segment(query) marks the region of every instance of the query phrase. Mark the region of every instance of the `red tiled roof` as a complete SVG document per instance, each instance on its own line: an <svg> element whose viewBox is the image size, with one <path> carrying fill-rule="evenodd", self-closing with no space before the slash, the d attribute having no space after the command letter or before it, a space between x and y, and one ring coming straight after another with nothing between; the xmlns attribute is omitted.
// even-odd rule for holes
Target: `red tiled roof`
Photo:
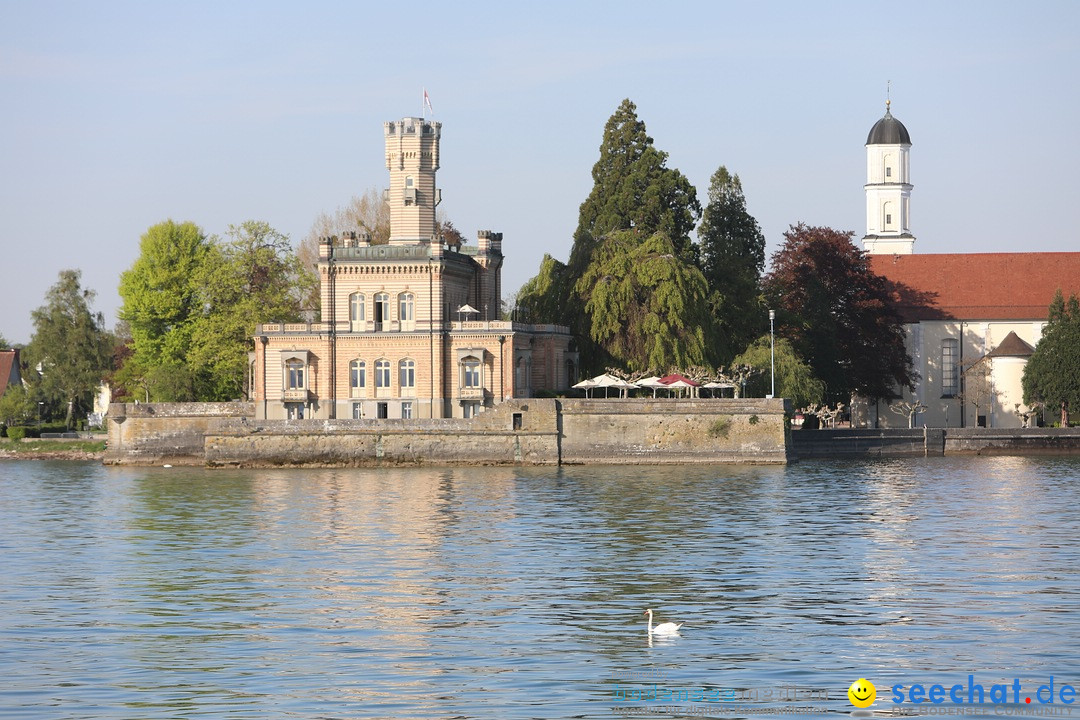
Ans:
<svg viewBox="0 0 1080 720"><path fill-rule="evenodd" d="M938 319L981 320L1044 320L1056 290L1060 288L1067 299L1070 294L1080 295L1080 252L1044 252L1040 253L1002 253L869 255L872 271L889 279L899 300L901 314L906 321Z"/></svg>
<svg viewBox="0 0 1080 720"><path fill-rule="evenodd" d="M18 350L4 350L0 352L0 397L4 394L10 378L12 375L12 369L18 359Z"/></svg>

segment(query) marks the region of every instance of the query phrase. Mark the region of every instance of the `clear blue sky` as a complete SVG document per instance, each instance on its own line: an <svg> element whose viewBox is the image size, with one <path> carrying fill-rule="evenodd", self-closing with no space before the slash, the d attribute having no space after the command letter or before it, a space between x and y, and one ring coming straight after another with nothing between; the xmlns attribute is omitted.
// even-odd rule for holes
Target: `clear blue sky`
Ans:
<svg viewBox="0 0 1080 720"><path fill-rule="evenodd" d="M27 342L32 334L31 313L62 269L79 268L112 327L119 304L118 277L136 258L140 235L163 219L193 220L211 235L249 219L264 220L299 242L319 212L333 210L368 188L385 186L381 123L421 112L421 89L426 86L443 129L441 185L447 216L470 238L481 228L504 232L504 293L512 292L534 273L544 252L566 260L580 202L587 196L604 123L623 98L631 97L656 144L705 196L711 174L722 164L741 176L751 212L760 222L773 253L789 225L801 221L864 233L865 138L872 124L883 115L886 82L892 80L892 109L912 136L912 222L917 252L1080 250L1076 227L1080 53L1080 2L947 2L864 3L632 2L454 3L392 2L72 2L0 0L0 332L11 342Z"/></svg>

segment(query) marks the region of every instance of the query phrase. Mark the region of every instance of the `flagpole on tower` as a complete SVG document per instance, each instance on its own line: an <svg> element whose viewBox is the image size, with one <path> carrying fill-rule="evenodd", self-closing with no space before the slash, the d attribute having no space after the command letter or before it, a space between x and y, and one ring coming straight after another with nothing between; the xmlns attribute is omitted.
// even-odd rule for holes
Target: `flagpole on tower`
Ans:
<svg viewBox="0 0 1080 720"><path fill-rule="evenodd" d="M430 111L434 116L433 108L430 101L430 99L425 87L423 90L422 103L423 101L422 112L422 116L425 120L427 111Z"/></svg>

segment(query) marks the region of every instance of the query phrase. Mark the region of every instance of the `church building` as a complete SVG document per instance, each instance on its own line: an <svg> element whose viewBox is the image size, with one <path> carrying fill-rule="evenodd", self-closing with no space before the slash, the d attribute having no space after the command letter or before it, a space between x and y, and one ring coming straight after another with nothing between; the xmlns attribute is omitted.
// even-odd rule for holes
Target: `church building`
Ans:
<svg viewBox="0 0 1080 720"><path fill-rule="evenodd" d="M876 122L867 137L866 232L863 242L873 271L887 278L898 300L907 333L907 348L918 376L913 392L905 392L903 400L926 405L916 418L915 426L1018 428L1033 423L1033 414L1023 402L1021 380L1027 360L1042 336L1055 292L1080 295L1080 252L1042 252L939 254L916 254L914 248L916 240L910 229L911 207L910 136L905 126L892 115L887 101L885 116ZM907 427L908 419L883 400L876 404L855 403L852 424L875 427ZM1045 417L1052 421L1056 415L1052 408Z"/></svg>
<svg viewBox="0 0 1080 720"><path fill-rule="evenodd" d="M390 185L383 195L390 207L391 227L389 244L372 244L368 235L360 231L322 241L318 263L322 313L321 322L264 324L257 327L251 373L256 419L469 418L505 400L530 397L539 390L564 390L577 381L577 354L568 327L524 324L500 320L503 234L480 230L476 246L451 246L437 235L436 207L442 199L435 177L440 165L441 122L409 117L384 124L385 156Z"/></svg>

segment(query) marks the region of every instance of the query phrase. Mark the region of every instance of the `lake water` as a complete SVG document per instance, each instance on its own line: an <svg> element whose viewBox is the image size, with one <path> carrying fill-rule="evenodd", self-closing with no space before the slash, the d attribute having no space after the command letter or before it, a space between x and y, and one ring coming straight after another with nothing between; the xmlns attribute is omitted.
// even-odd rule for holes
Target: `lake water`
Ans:
<svg viewBox="0 0 1080 720"><path fill-rule="evenodd" d="M849 715L848 685L863 676L878 686L877 715L893 709L890 686L963 684L1008 685L1008 705L979 707L985 717L1050 709L1080 715L1080 705L1063 704L1062 686L1080 687L1080 460L1063 458L938 458L865 462L805 462L788 467L744 467L215 471L177 468L110 468L88 463L0 461L0 718L610 718L651 711L649 717L755 717L762 712L809 708L812 715ZM686 622L679 637L648 640L643 611L651 606L660 620ZM1041 705L1034 693L1053 677L1056 705Z"/></svg>

